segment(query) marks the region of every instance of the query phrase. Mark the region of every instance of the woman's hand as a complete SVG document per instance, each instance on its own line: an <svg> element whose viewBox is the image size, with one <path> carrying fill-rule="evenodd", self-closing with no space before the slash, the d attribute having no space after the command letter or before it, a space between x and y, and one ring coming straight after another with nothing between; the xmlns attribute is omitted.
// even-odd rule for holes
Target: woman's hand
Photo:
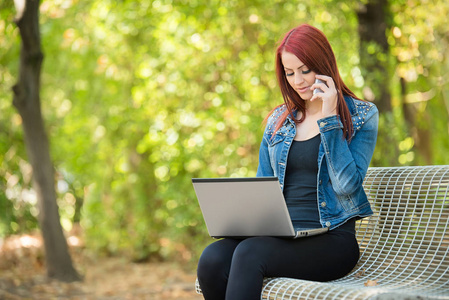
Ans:
<svg viewBox="0 0 449 300"><path fill-rule="evenodd" d="M321 79L327 84L321 83L314 83L310 89L313 90L319 88L324 92L319 92L313 95L310 101L312 102L318 99L322 99L322 111L323 117L326 117L337 114L337 106L338 94L333 80L331 77L323 75L315 75L316 79Z"/></svg>

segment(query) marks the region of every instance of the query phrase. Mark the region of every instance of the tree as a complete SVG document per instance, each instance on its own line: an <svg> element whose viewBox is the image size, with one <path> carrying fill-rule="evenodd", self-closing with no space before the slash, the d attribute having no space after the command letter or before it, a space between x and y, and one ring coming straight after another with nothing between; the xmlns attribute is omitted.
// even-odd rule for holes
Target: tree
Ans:
<svg viewBox="0 0 449 300"><path fill-rule="evenodd" d="M377 105L381 113L391 112L392 108L391 103L391 97L389 89L391 78L388 68L389 46L386 35L386 31L388 27L387 19L388 17L388 0L371 0L364 4L360 4L357 14L359 22L358 30L360 41L360 46L359 50L361 65L363 66L364 76L366 82L364 96L369 100L376 100Z"/></svg>
<svg viewBox="0 0 449 300"><path fill-rule="evenodd" d="M40 75L43 58L40 42L39 19L39 7L40 1L23 0L15 2L17 13L15 21L19 29L22 40L21 45L19 77L17 84L13 88L13 104L21 115L27 152L33 171L33 182L37 195L39 207L39 222L43 237L46 256L47 272L49 277L65 281L72 281L79 280L80 276L74 268L68 251L68 247L61 227L54 184L54 172L49 152L49 143L45 130L40 105Z"/></svg>

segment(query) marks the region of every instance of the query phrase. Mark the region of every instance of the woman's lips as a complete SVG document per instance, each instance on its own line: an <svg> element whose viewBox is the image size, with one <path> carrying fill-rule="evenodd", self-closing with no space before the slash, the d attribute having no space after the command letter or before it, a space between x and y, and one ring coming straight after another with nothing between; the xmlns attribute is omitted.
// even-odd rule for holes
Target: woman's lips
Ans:
<svg viewBox="0 0 449 300"><path fill-rule="evenodd" d="M298 88L297 90L301 93L305 93L309 91L310 91L310 87L306 87L302 88Z"/></svg>

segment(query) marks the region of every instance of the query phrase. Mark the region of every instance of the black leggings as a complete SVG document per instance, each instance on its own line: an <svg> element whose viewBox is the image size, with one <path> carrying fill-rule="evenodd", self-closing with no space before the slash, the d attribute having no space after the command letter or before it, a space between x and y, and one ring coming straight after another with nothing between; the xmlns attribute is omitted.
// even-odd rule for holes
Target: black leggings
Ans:
<svg viewBox="0 0 449 300"><path fill-rule="evenodd" d="M215 242L206 247L201 256L198 264L197 275L205 299L216 300L220 299L245 300L260 299L264 277L285 277L317 281L327 281L341 278L353 269L359 259L359 248L354 234L346 231L336 229L324 234L305 238L293 239L286 239L271 237L253 237L242 240L232 239L223 239Z"/></svg>

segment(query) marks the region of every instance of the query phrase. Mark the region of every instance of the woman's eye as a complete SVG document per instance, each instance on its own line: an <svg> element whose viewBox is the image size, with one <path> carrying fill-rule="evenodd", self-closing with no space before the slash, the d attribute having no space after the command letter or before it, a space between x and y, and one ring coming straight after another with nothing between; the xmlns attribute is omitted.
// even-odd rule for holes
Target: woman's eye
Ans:
<svg viewBox="0 0 449 300"><path fill-rule="evenodd" d="M307 74L311 72L311 70L304 70L303 69L302 74Z"/></svg>
<svg viewBox="0 0 449 300"><path fill-rule="evenodd" d="M295 74L293 73L286 73L286 76L293 76Z"/></svg>

